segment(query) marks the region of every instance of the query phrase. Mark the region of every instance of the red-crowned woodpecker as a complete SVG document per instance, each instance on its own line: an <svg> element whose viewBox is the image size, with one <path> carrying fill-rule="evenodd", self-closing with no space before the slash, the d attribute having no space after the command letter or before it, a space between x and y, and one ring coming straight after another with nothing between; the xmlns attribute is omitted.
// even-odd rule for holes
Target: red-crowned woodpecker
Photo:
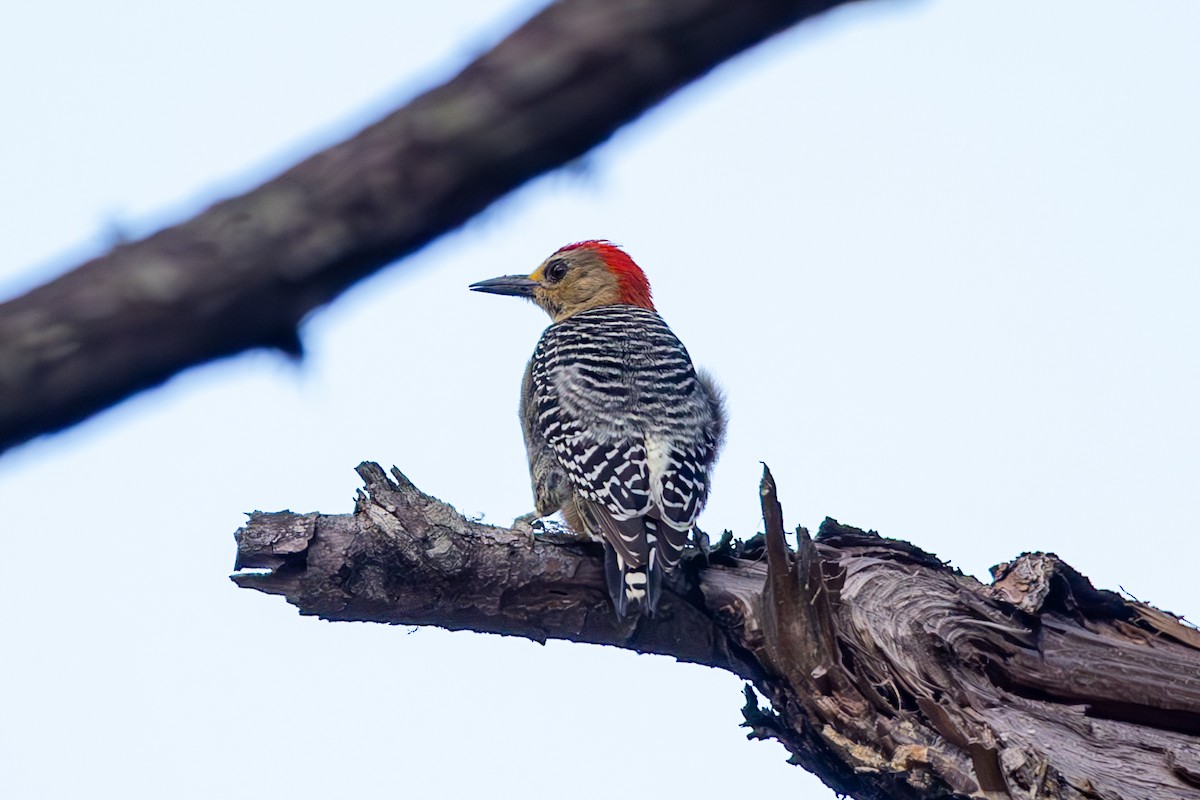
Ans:
<svg viewBox="0 0 1200 800"><path fill-rule="evenodd" d="M685 348L655 310L646 276L625 252L605 240L590 240L561 247L530 274L499 277L472 284L472 290L530 298L554 320L539 340L524 376L520 408L537 516L547 516L560 509L572 530L604 542L607 585L618 616L655 613L664 577L678 566L686 540L708 496L712 469L723 440L726 422L722 394L705 373L697 373Z"/></svg>

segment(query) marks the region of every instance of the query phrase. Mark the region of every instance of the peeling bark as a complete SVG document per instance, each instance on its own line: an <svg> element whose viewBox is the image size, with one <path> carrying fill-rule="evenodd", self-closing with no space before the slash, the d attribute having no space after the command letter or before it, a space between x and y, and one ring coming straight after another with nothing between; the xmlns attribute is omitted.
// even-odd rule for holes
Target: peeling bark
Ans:
<svg viewBox="0 0 1200 800"><path fill-rule="evenodd" d="M791 760L818 775L833 791L858 798L1095 798L1137 800L1200 797L1200 633L1169 614L1096 588L1052 554L1031 553L995 568L991 585L981 584L913 545L825 520L815 538L798 528L795 551L787 546L781 509L769 471L761 486L766 535L696 549L654 619L617 620L606 595L601 547L566 536L492 527L463 517L450 506L422 493L394 468L391 479L374 463L357 468L366 484L351 515L256 513L237 534L239 571L233 578L240 586L283 596L303 612L329 619L424 625L611 645L726 669L748 680L770 703L764 709L748 686L744 712L751 737L778 739L792 752Z"/></svg>
<svg viewBox="0 0 1200 800"><path fill-rule="evenodd" d="M528 180L584 154L656 103L727 59L791 25L849 0L558 0L449 80L353 136L315 155L246 194L219 203L190 220L115 249L0 307L0 452L36 435L61 429L191 366L258 347L299 354L298 323L313 309L328 302L358 280L448 232Z"/></svg>

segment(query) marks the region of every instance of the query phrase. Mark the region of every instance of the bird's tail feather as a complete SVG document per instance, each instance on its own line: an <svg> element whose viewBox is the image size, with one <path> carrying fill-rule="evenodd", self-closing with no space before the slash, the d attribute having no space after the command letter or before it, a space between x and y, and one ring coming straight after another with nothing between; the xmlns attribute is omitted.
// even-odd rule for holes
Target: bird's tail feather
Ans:
<svg viewBox="0 0 1200 800"><path fill-rule="evenodd" d="M614 518L602 505L579 497L578 504L581 520L588 533L604 543L606 554L606 584L618 616L623 619L635 614L653 616L660 600L664 576L674 571L680 562L691 528L680 530L667 522L653 516L635 517L624 520Z"/></svg>
<svg viewBox="0 0 1200 800"><path fill-rule="evenodd" d="M625 520L616 519L599 503L578 497L578 505L582 522L590 534L604 543L606 554L606 581L608 590L618 616L624 619L631 615L643 613L651 616L657 600L656 594L661 580L653 563L656 559L653 542L648 533L645 517L635 517Z"/></svg>
<svg viewBox="0 0 1200 800"><path fill-rule="evenodd" d="M606 577L609 593L618 617L624 619L644 613L648 615L653 614L645 566L633 568L622 564L619 553L606 542L605 546L606 562Z"/></svg>

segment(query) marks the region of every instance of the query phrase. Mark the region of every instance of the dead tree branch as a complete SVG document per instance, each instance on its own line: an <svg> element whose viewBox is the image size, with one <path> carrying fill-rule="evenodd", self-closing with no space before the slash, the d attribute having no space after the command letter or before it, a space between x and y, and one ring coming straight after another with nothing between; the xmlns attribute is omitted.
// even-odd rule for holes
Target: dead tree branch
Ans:
<svg viewBox="0 0 1200 800"><path fill-rule="evenodd" d="M453 229L529 179L579 157L665 97L727 59L783 29L847 0L558 0L446 83L420 96L352 138L315 155L246 194L221 202L190 220L133 243L122 245L49 283L0 306L0 452L31 437L65 427L194 365L256 347L299 353L298 324L307 313L330 300L358 280Z"/></svg>
<svg viewBox="0 0 1200 800"><path fill-rule="evenodd" d="M771 703L763 710L748 688L745 715L753 737L780 739L792 753L792 760L818 775L836 792L858 798L1097 798L1135 800L1200 797L1200 633L1168 614L1095 588L1080 574L1050 554L1027 554L994 570L994 584L984 585L913 546L826 520L814 541L800 528L795 552L786 544L782 512L769 471L761 484L766 534L743 544L726 540L687 561L686 574L652 620L617 621L606 596L599 545L487 526L464 518L449 505L423 494L396 470L390 480L376 464L358 467L365 484L352 515L256 513L238 533L238 562L238 585L284 596L304 613L330 619L425 625L612 645L727 669L749 680Z"/></svg>

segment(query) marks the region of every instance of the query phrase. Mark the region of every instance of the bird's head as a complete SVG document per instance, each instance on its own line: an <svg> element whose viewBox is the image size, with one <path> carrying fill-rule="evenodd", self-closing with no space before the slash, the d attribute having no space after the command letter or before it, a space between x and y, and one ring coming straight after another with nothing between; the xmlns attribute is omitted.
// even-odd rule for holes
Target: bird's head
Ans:
<svg viewBox="0 0 1200 800"><path fill-rule="evenodd" d="M545 260L529 275L509 275L478 282L469 287L475 291L524 297L532 300L546 311L556 323L586 309L607 305L626 304L654 310L649 284L645 275L633 260L617 246L605 240L588 240L563 246Z"/></svg>

